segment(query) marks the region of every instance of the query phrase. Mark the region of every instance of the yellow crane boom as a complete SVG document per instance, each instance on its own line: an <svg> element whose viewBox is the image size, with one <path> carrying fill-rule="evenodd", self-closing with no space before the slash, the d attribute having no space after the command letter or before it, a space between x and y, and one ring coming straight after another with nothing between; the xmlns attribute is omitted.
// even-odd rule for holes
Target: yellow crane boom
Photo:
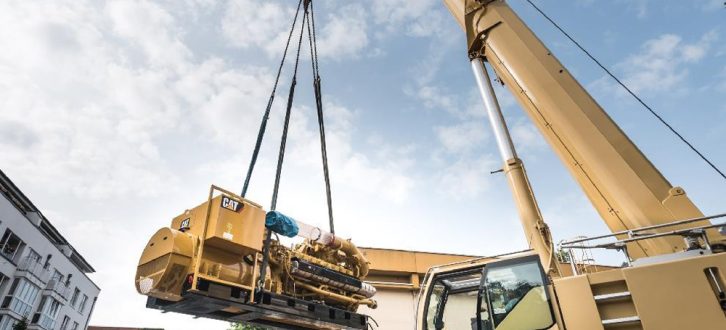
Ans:
<svg viewBox="0 0 726 330"><path fill-rule="evenodd" d="M444 0L445 4L466 33L470 56L483 58L487 60L503 84L508 88L583 190L611 231L616 232L703 216L701 212L690 200L683 189L672 185L668 181L588 93L511 9L504 1ZM661 239L629 244L629 253L634 257L649 256L680 251L684 248L683 240L676 237L665 237Z"/></svg>
<svg viewBox="0 0 726 330"><path fill-rule="evenodd" d="M672 186L585 90L508 6L503 0L443 0L467 35L468 52L477 82L504 163L504 170L514 197L531 251L476 259L432 267L423 279L418 303L416 329L427 330L457 329L496 330L549 329L726 329L726 256L722 239L714 229L725 224L711 224L710 219L723 218L724 214L704 217L681 188ZM579 184L610 229L611 234L563 242L560 246L567 250L617 249L626 252L623 267L602 266L588 267L584 257L578 261L570 252L570 268L560 267L553 257L552 238L539 210L521 161L516 155L483 62L487 61L500 80L514 96ZM594 243L615 237L616 242Z"/></svg>

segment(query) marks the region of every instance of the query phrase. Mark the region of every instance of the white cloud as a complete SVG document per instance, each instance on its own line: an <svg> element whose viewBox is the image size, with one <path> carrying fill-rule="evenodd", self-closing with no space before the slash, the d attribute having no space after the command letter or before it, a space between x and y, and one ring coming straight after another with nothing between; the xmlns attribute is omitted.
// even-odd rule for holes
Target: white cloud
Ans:
<svg viewBox="0 0 726 330"><path fill-rule="evenodd" d="M439 140L447 151L451 153L461 153L470 151L475 148L480 146L486 140L487 134L487 127L485 122L477 120L472 121L468 121L458 124L450 126L441 126L435 128L436 133Z"/></svg>
<svg viewBox="0 0 726 330"><path fill-rule="evenodd" d="M269 1L237 0L228 3L222 23L222 30L226 39L234 46L242 48L251 48L258 47L264 49L269 56L276 56L282 53L289 34L290 25L295 15L296 7L290 6L287 2ZM334 12L323 17L317 17L316 22L317 37L319 56L341 61L347 59L359 57L369 44L368 34L367 14L365 8L357 3L335 7ZM294 51L298 40L302 22L302 8L290 43L290 54ZM303 57L308 56L308 39L306 27L301 53Z"/></svg>
<svg viewBox="0 0 726 330"><path fill-rule="evenodd" d="M227 60L200 52L185 41L187 24L174 14L185 14L189 8L167 8L170 4L141 1L99 3L74 1L48 3L27 1L0 4L0 42L6 50L0 53L0 160L4 171L12 176L99 271L92 275L103 291L90 323L158 327L172 329L227 328L225 323L145 310L143 297L134 292L131 280L140 251L149 235L177 212L198 202L208 184L214 182L233 189L239 185L273 81L270 70L248 65L231 65ZM329 158L336 203L354 206L360 198L394 205L408 202L417 184L412 172L410 147L380 143L378 153L368 154L353 148L356 138L357 114L336 102L326 102ZM281 201L294 214L313 219L325 219L325 214L317 123L314 110L301 104L294 109ZM350 54L366 48L365 17L363 7L356 5L345 7L355 18L356 33L344 30L349 22L330 20L321 30L321 55ZM230 3L230 10L243 17L246 6L257 8L255 16L244 16L261 31L244 31L254 34L231 40L238 47L268 47L267 37L276 35L275 24L265 20L289 22L285 7L247 2ZM268 200L285 101L277 99L250 195L264 203ZM341 210L340 214L364 223L362 216ZM133 253L118 253L112 258L107 251L126 251L130 248ZM228 18L226 34L236 33ZM205 4L185 3L180 6L209 6ZM117 206L113 212L108 212L108 205ZM130 321L128 314L139 316Z"/></svg>
<svg viewBox="0 0 726 330"><path fill-rule="evenodd" d="M27 145L28 149L12 149L4 154L4 166L38 172L33 179L55 190L60 189L53 179L62 174L74 174L75 181L66 182L72 191L95 197L131 193L145 195L155 193L161 181L174 181L164 170L153 141L158 132L168 127L165 123L177 116L172 97L161 88L165 78L163 73L148 71L138 71L120 67L125 59L114 51L115 46L101 42L102 32L96 28L102 25L92 9L74 4L58 3L51 7L37 6L33 3L25 3L19 8L5 8L4 13L10 14L2 19L13 27L0 34L0 39L14 51L4 53L0 60L0 85L3 89L1 121L5 123L22 123L25 140L34 142ZM148 188L140 191L128 183L132 177ZM48 42L59 34L63 35L65 43ZM14 14L18 12L33 13L29 20ZM24 158L28 153L36 155L29 159ZM155 55L148 52L148 58L153 60ZM151 105L153 111L143 111ZM146 107L137 107L142 103L146 103ZM20 40L14 35L24 35ZM92 26L89 21L99 23ZM101 177L93 176L102 173Z"/></svg>
<svg viewBox="0 0 726 330"><path fill-rule="evenodd" d="M291 22L294 16L295 8L283 5L276 1L235 0L227 3L222 21L222 30L226 39L233 45L242 48L259 47L264 49L270 54L277 54L281 53L288 35ZM301 22L298 18L298 27Z"/></svg>
<svg viewBox="0 0 726 330"><path fill-rule="evenodd" d="M549 148L545 142L544 138L533 124L528 120L517 120L510 128L512 139L517 148L518 152L528 152L542 150Z"/></svg>
<svg viewBox="0 0 726 330"><path fill-rule="evenodd" d="M704 11L710 11L723 10L726 5L723 0L706 0L702 1L697 3L699 4Z"/></svg>
<svg viewBox="0 0 726 330"><path fill-rule="evenodd" d="M152 67L174 65L180 70L192 54L179 38L182 31L178 30L173 17L156 3L145 1L112 1L107 4L105 9L112 25L113 32L132 45L140 47L143 52L142 58L147 59Z"/></svg>
<svg viewBox="0 0 726 330"><path fill-rule="evenodd" d="M367 32L368 28L366 18L367 13L361 5L355 4L351 4L335 9L335 14L329 14L324 22L326 23L319 32L318 39L319 56L333 59L341 61L345 61L351 58L357 58L365 50L369 43Z"/></svg>
<svg viewBox="0 0 726 330"><path fill-rule="evenodd" d="M648 10L649 0L620 0L619 2L623 3L627 6L628 10L635 12L638 18L642 19L648 17Z"/></svg>
<svg viewBox="0 0 726 330"><path fill-rule="evenodd" d="M372 0L372 10L375 21L379 24L399 24L418 19L423 16L428 12L431 11L434 6L439 3L435 0L417 0L407 1L385 0Z"/></svg>
<svg viewBox="0 0 726 330"><path fill-rule="evenodd" d="M576 0L575 2L579 5L584 6L588 6L594 3L596 1L594 0Z"/></svg>
<svg viewBox="0 0 726 330"><path fill-rule="evenodd" d="M467 106L467 99L461 97L461 95L450 90L445 86L437 84L436 79L442 66L446 54L451 51L451 46L455 45L455 40L451 38L443 38L440 36L434 36L429 46L429 52L422 58L415 63L411 70L414 79L412 84L404 87L403 90L405 94L414 98L420 102L425 108L443 110L460 118L465 117L470 109Z"/></svg>
<svg viewBox="0 0 726 330"><path fill-rule="evenodd" d="M370 155L362 153L352 148L356 136L355 125L356 113L337 103L329 101L325 103L326 135L329 165L331 169L331 181L333 186L357 191L361 194L381 194L388 200L398 203L406 201L410 196L415 184L410 168L411 164L411 146L395 147L385 143L378 143L377 153ZM319 177L318 182L322 182L320 143L317 128L317 118L313 109L303 107L296 112L292 126L290 139L296 144L289 156L290 162L301 168L300 171L316 173Z"/></svg>
<svg viewBox="0 0 726 330"><path fill-rule="evenodd" d="M410 89L406 90L406 93L417 98L426 108L437 109L442 109L450 113L455 114L460 113L462 109L461 109L457 95L448 93L442 87L431 85L422 85L414 90Z"/></svg>
<svg viewBox="0 0 726 330"><path fill-rule="evenodd" d="M440 192L448 197L456 199L468 199L478 197L490 187L490 181L493 175L489 172L500 169L502 164L493 160L493 157L485 156L474 158L463 158L441 170L437 176L438 184L440 188Z"/></svg>
<svg viewBox="0 0 726 330"><path fill-rule="evenodd" d="M665 34L645 42L638 53L632 55L614 66L624 73L624 83L636 92L664 92L682 89L689 73L688 64L699 63L708 53L713 44L718 39L718 35L714 29L706 33L697 41L690 43L684 42L682 37L674 34ZM622 92L610 79L603 78L593 83L593 87L597 89Z"/></svg>
<svg viewBox="0 0 726 330"><path fill-rule="evenodd" d="M724 66L721 70L720 74L718 75L721 80L718 84L717 82L717 90L721 91L722 92L726 92L726 66Z"/></svg>
<svg viewBox="0 0 726 330"><path fill-rule="evenodd" d="M454 20L450 17L445 17L440 11L429 10L419 16L405 27L406 34L410 36L419 37L427 37L439 34L444 35L450 30L444 28L448 26L444 22L445 19Z"/></svg>

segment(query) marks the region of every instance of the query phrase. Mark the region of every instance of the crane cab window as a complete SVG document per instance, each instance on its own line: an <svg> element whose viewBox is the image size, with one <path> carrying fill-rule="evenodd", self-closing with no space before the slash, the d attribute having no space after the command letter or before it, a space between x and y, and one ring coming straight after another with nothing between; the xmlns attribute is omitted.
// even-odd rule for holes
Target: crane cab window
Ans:
<svg viewBox="0 0 726 330"><path fill-rule="evenodd" d="M481 268L478 268L470 270L462 271L438 276L433 280L431 288L428 292L428 300L426 306L426 320L425 329L431 330L454 329L472 329L472 325L476 320L477 299L482 275Z"/></svg>
<svg viewBox="0 0 726 330"><path fill-rule="evenodd" d="M537 255L499 261L477 267L440 274L434 277L427 293L424 315L425 320L424 329L428 330L461 329L484 330L525 330L546 329L554 325L554 316L547 290L547 278L539 262Z"/></svg>
<svg viewBox="0 0 726 330"><path fill-rule="evenodd" d="M484 286L485 294L482 299L486 299L494 329L500 330L529 329L543 329L551 327L554 323L554 319L546 286L546 277L539 263L538 257L534 256L494 263L487 266L484 272L485 276Z"/></svg>

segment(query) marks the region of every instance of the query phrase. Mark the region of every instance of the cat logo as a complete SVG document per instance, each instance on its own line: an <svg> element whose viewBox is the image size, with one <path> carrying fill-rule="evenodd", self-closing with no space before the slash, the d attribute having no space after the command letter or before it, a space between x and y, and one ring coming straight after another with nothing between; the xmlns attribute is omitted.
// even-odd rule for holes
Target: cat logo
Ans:
<svg viewBox="0 0 726 330"><path fill-rule="evenodd" d="M185 218L187 219L182 220L180 226L180 231L184 232L186 230L190 229L190 218Z"/></svg>
<svg viewBox="0 0 726 330"><path fill-rule="evenodd" d="M221 203L222 207L235 212L239 212L243 208L243 204L240 202L232 199L226 196L222 196Z"/></svg>

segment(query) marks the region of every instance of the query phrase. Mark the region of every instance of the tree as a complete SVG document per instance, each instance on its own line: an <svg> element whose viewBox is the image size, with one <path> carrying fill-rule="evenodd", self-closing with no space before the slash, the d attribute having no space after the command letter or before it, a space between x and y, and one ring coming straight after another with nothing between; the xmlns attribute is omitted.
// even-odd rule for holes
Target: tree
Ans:
<svg viewBox="0 0 726 330"><path fill-rule="evenodd" d="M562 249L558 249L556 253L556 256L559 262L567 263L571 262L571 256L569 252Z"/></svg>
<svg viewBox="0 0 726 330"><path fill-rule="evenodd" d="M27 317L24 316L21 320L17 322L13 325L12 330L27 330L28 324Z"/></svg>
<svg viewBox="0 0 726 330"><path fill-rule="evenodd" d="M231 323L229 328L226 330L266 330L267 328L255 325L246 324L244 323Z"/></svg>

